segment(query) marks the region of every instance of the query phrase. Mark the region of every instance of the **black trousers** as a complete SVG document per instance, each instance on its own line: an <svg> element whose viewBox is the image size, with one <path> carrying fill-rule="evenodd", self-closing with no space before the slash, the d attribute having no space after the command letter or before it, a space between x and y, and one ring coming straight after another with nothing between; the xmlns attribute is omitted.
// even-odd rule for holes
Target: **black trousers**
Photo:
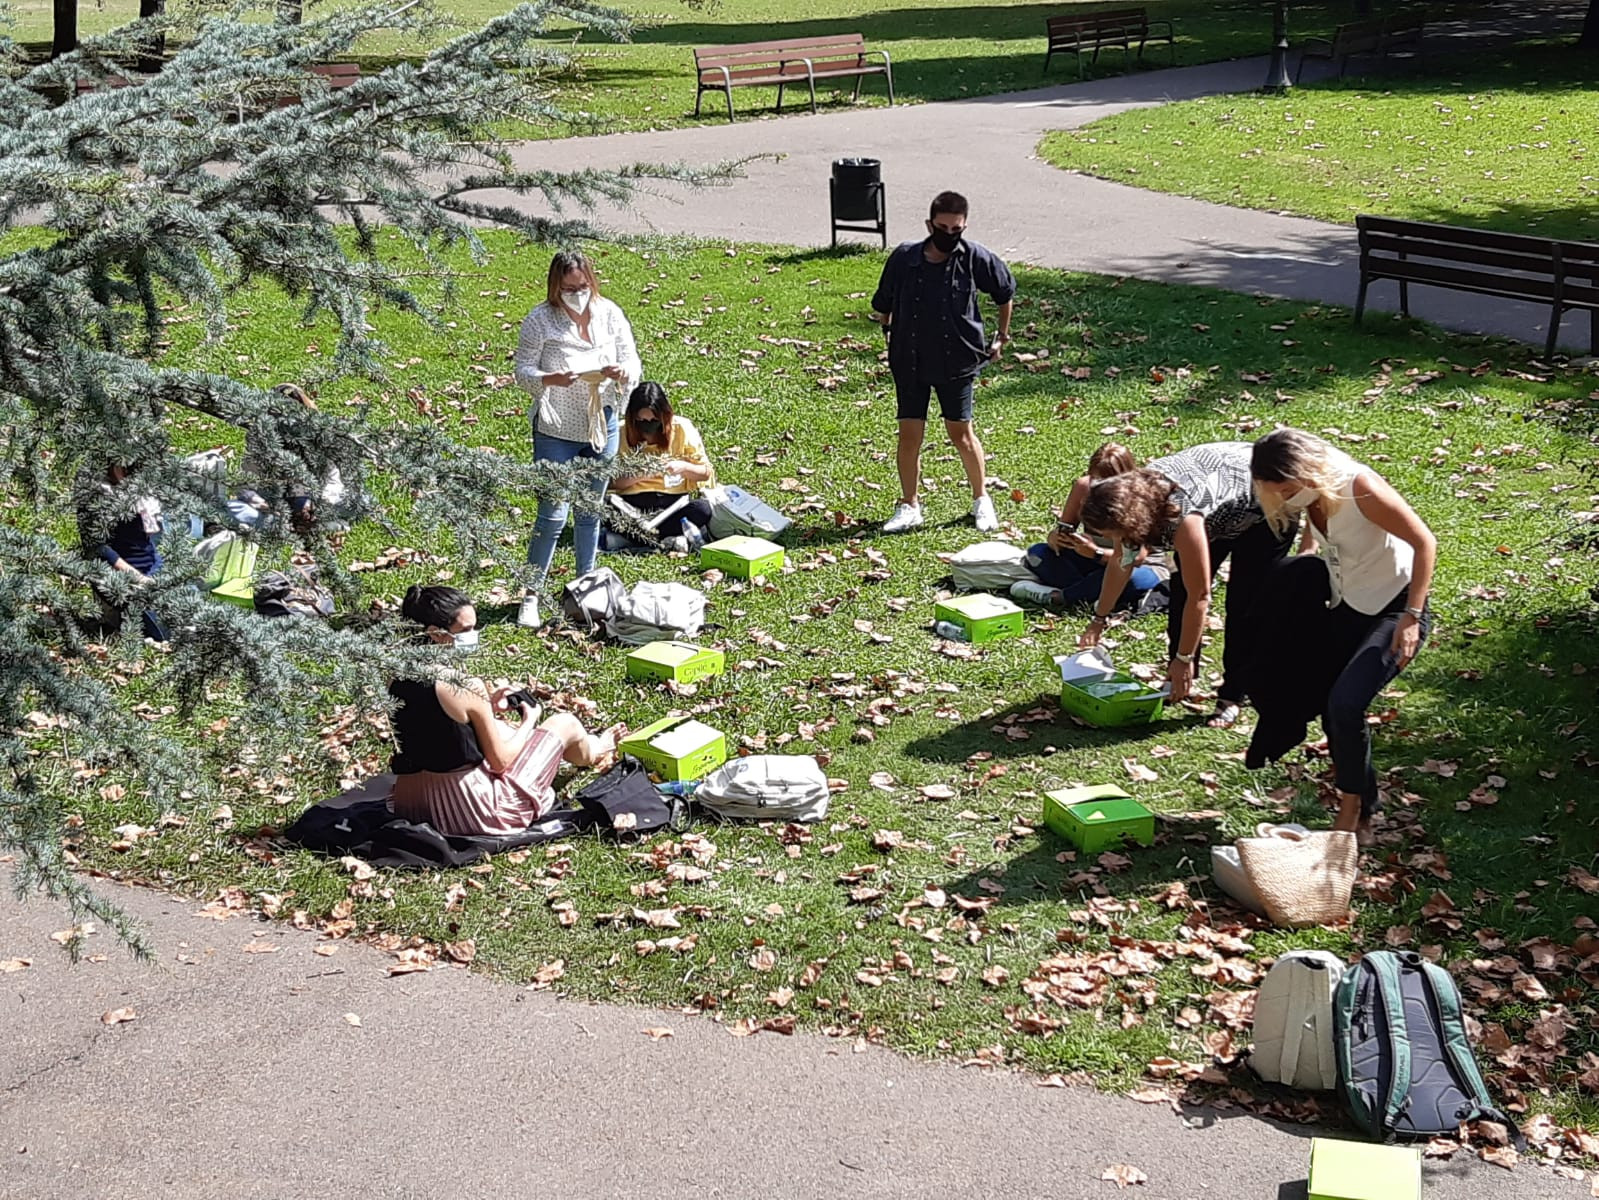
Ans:
<svg viewBox="0 0 1599 1200"><path fill-rule="evenodd" d="M1298 529L1291 529L1286 536L1280 536L1262 520L1235 538L1208 542L1212 581L1224 560L1231 558L1224 620L1223 681L1218 691L1218 701L1239 704L1246 697L1245 668L1253 653L1250 612L1273 565L1284 558ZM1173 657L1178 652L1187 597L1182 559L1174 553L1168 613L1168 657ZM1199 653L1204 643L1204 629L1195 652L1194 677L1198 679Z"/></svg>
<svg viewBox="0 0 1599 1200"><path fill-rule="evenodd" d="M1335 785L1341 793L1360 795L1362 817L1369 818L1378 808L1379 793L1372 758L1367 712L1375 698L1402 670L1391 648L1395 630L1408 604L1408 587L1402 590L1376 615L1362 613L1342 603L1328 611L1329 641L1335 649L1335 659L1345 663L1327 694L1322 720L1334 769ZM1431 632L1431 610L1424 609L1420 624L1420 638L1423 645Z"/></svg>
<svg viewBox="0 0 1599 1200"><path fill-rule="evenodd" d="M653 513L669 507L681 498L680 494L657 492L640 492L622 496L628 503L642 512ZM695 497L675 514L702 529L708 526L712 510L710 503L701 497ZM663 530L663 534L670 535L673 530Z"/></svg>

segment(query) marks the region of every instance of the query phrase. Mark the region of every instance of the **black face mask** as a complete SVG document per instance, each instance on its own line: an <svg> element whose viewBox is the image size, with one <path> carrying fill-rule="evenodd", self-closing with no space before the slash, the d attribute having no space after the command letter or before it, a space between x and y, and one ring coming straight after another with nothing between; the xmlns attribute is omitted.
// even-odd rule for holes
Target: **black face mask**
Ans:
<svg viewBox="0 0 1599 1200"><path fill-rule="evenodd" d="M639 419L634 422L634 427L637 432L645 436L653 437L661 433L663 429L663 423L658 419Z"/></svg>
<svg viewBox="0 0 1599 1200"><path fill-rule="evenodd" d="M930 235L933 246L942 253L951 253L961 242L964 231L952 233L935 226L931 226Z"/></svg>

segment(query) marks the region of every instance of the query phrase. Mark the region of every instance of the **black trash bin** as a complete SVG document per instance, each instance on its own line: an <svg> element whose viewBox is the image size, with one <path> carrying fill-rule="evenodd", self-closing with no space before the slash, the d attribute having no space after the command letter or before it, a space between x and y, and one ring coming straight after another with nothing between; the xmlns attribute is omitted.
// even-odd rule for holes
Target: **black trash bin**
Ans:
<svg viewBox="0 0 1599 1200"><path fill-rule="evenodd" d="M832 244L836 247L839 230L878 233L886 249L886 198L881 176L881 161L873 158L844 158L833 161L830 182Z"/></svg>

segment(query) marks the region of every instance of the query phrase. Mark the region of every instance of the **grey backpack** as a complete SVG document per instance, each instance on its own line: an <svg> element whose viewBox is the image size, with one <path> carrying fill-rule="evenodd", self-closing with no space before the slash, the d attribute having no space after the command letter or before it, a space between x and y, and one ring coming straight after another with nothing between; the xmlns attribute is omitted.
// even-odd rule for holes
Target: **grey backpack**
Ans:
<svg viewBox="0 0 1599 1200"><path fill-rule="evenodd" d="M599 567L571 581L563 588L561 602L562 613L567 620L590 631L599 629L618 612L627 599L627 593L619 577L609 567Z"/></svg>
<svg viewBox="0 0 1599 1200"><path fill-rule="evenodd" d="M827 813L830 796L827 777L814 757L793 755L756 755L733 760L713 771L702 780L693 795L696 803L716 815L730 819L808 822L819 820Z"/></svg>
<svg viewBox="0 0 1599 1200"><path fill-rule="evenodd" d="M1462 1122L1483 1118L1504 1124L1521 1144L1516 1124L1494 1107L1468 1040L1458 991L1447 971L1411 952L1372 951L1345 971L1334 998L1334 1039L1340 1087L1355 1124L1372 1137L1424 1138L1454 1133Z"/></svg>

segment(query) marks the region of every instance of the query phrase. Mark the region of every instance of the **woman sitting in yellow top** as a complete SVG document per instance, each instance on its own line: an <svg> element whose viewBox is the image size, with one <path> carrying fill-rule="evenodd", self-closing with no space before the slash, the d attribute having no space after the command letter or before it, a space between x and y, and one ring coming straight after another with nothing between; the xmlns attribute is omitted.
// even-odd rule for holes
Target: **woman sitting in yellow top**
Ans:
<svg viewBox="0 0 1599 1200"><path fill-rule="evenodd" d="M702 543L711 515L711 504L693 493L715 484L715 473L696 427L687 418L676 416L663 386L647 380L633 388L626 407L621 440L623 453L647 453L666 459L658 474L620 476L612 480L610 490L646 520L681 503L658 527L666 550L692 551ZM608 545L607 549L622 549L622 545Z"/></svg>

